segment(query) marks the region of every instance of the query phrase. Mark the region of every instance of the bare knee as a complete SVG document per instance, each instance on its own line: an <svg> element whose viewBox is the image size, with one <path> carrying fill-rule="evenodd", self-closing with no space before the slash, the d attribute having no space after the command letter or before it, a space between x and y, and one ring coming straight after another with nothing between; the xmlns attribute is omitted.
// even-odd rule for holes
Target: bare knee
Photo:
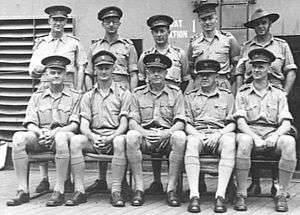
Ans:
<svg viewBox="0 0 300 215"><path fill-rule="evenodd" d="M292 160L296 159L296 143L294 137L287 135L281 135L278 140L278 144L282 153L282 156L287 159Z"/></svg>
<svg viewBox="0 0 300 215"><path fill-rule="evenodd" d="M82 152L83 143L83 139L85 139L85 136L83 135L76 135L72 137L71 136L70 143L70 149L71 155L77 154L81 154Z"/></svg>
<svg viewBox="0 0 300 215"><path fill-rule="evenodd" d="M35 138L35 134L31 132L15 132L12 138L12 146L14 151L16 152L25 151L26 146L29 142L29 140Z"/></svg>
<svg viewBox="0 0 300 215"><path fill-rule="evenodd" d="M236 138L237 144L238 145L237 150L237 154L239 155L243 155L250 156L253 146L253 142L252 137L247 134L239 133Z"/></svg>
<svg viewBox="0 0 300 215"><path fill-rule="evenodd" d="M187 138L186 150L186 154L187 156L192 155L197 156L199 155L199 151L201 147L201 136L195 135L188 135Z"/></svg>
<svg viewBox="0 0 300 215"><path fill-rule="evenodd" d="M184 151L185 147L186 139L186 134L182 131L175 131L171 136L172 147L174 148L174 146L177 150Z"/></svg>
<svg viewBox="0 0 300 215"><path fill-rule="evenodd" d="M226 134L225 134L220 138L222 150L222 154L231 155L235 155L236 141L235 133L231 132Z"/></svg>
<svg viewBox="0 0 300 215"><path fill-rule="evenodd" d="M68 137L68 136L66 132L59 132L55 134L55 138L56 152L59 153L68 153L69 151L68 142L69 144Z"/></svg>
<svg viewBox="0 0 300 215"><path fill-rule="evenodd" d="M135 130L130 130L126 135L126 141L127 149L130 150L136 148L136 147L139 143L140 139L141 141L142 136L143 135L139 132Z"/></svg>

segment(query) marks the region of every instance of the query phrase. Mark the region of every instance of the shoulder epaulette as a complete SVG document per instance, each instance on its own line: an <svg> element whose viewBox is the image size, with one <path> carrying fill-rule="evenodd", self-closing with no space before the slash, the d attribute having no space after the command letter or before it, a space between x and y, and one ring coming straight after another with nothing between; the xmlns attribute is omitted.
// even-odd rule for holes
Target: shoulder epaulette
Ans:
<svg viewBox="0 0 300 215"><path fill-rule="evenodd" d="M66 36L72 38L73 39L77 39L75 40L80 41L80 39L79 38L72 35L67 34Z"/></svg>
<svg viewBox="0 0 300 215"><path fill-rule="evenodd" d="M43 36L39 36L35 38L34 42L34 46L38 46L43 40L46 36L49 36L47 35L41 35Z"/></svg>
<svg viewBox="0 0 300 215"><path fill-rule="evenodd" d="M145 89L147 86L147 85L144 85L140 86L134 89L134 93L135 92Z"/></svg>
<svg viewBox="0 0 300 215"><path fill-rule="evenodd" d="M192 89L184 93L185 95L189 95L197 91L198 89L197 87L196 89Z"/></svg>
<svg viewBox="0 0 300 215"><path fill-rule="evenodd" d="M181 52L182 49L179 47L172 45L171 46L172 48L178 52Z"/></svg>
<svg viewBox="0 0 300 215"><path fill-rule="evenodd" d="M77 94L81 94L79 91L73 88L70 88L70 91Z"/></svg>
<svg viewBox="0 0 300 215"><path fill-rule="evenodd" d="M172 84L168 84L168 87L172 89L175 89L176 91L180 91L180 88L179 87Z"/></svg>
<svg viewBox="0 0 300 215"><path fill-rule="evenodd" d="M229 89L221 87L219 87L217 88L221 91L224 91L230 94L233 92Z"/></svg>
<svg viewBox="0 0 300 215"><path fill-rule="evenodd" d="M244 46L250 43L251 43L252 40L249 40L245 42L244 41L243 46Z"/></svg>
<svg viewBox="0 0 300 215"><path fill-rule="evenodd" d="M285 40L277 37L274 37L274 40L284 43L287 43Z"/></svg>
<svg viewBox="0 0 300 215"><path fill-rule="evenodd" d="M221 30L220 33L225 36L229 37L233 35L229 32L225 31L223 31Z"/></svg>
<svg viewBox="0 0 300 215"><path fill-rule="evenodd" d="M250 89L251 85L249 84L245 84L241 86L241 87L237 90L241 92L242 91L246 91L244 90Z"/></svg>
<svg viewBox="0 0 300 215"><path fill-rule="evenodd" d="M199 38L201 36L199 35L201 34L197 33L195 34L190 38L190 42L192 42Z"/></svg>
<svg viewBox="0 0 300 215"><path fill-rule="evenodd" d="M276 84L271 84L271 86L284 92L285 92L284 88L283 87Z"/></svg>
<svg viewBox="0 0 300 215"><path fill-rule="evenodd" d="M103 40L102 38L100 39L91 40L91 44L94 44Z"/></svg>
<svg viewBox="0 0 300 215"><path fill-rule="evenodd" d="M133 44L132 40L126 38L122 38L121 40L126 43L133 45Z"/></svg>
<svg viewBox="0 0 300 215"><path fill-rule="evenodd" d="M153 51L154 47L151 47L151 48L145 51L144 50L144 55L151 54Z"/></svg>

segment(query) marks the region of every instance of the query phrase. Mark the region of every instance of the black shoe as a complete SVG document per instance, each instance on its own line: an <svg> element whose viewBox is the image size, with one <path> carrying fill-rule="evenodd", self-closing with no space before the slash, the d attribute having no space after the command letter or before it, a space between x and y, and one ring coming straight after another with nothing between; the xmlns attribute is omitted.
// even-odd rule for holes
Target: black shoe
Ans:
<svg viewBox="0 0 300 215"><path fill-rule="evenodd" d="M82 203L86 203L87 202L87 198L86 194L78 191L77 191L73 193L71 198L65 202L65 205L68 206L74 206L78 205Z"/></svg>
<svg viewBox="0 0 300 215"><path fill-rule="evenodd" d="M161 182L157 182L155 181L151 183L150 187L145 190L145 194L156 195L162 195L164 193L163 188L163 186Z"/></svg>
<svg viewBox="0 0 300 215"><path fill-rule="evenodd" d="M30 199L29 194L30 193L26 193L22 190L19 190L17 193L17 197L13 199L7 201L7 206L16 206L26 203L28 203Z"/></svg>
<svg viewBox="0 0 300 215"><path fill-rule="evenodd" d="M72 183L71 179L67 179L64 183L64 187L65 193L73 193L74 191L74 183Z"/></svg>
<svg viewBox="0 0 300 215"><path fill-rule="evenodd" d="M200 198L195 196L190 199L189 204L187 210L192 213L199 213L201 211L200 206Z"/></svg>
<svg viewBox="0 0 300 215"><path fill-rule="evenodd" d="M94 183L86 188L85 192L90 194L99 193L101 192L99 191L103 191L108 190L107 182L105 180L101 180L97 179Z"/></svg>
<svg viewBox="0 0 300 215"><path fill-rule="evenodd" d="M54 191L51 196L49 200L47 201L46 206L48 207L52 207L59 206L63 204L64 204L64 194L63 194L58 191Z"/></svg>
<svg viewBox="0 0 300 215"><path fill-rule="evenodd" d="M225 213L227 210L225 203L225 199L222 197L219 196L215 199L214 212L219 213Z"/></svg>
<svg viewBox="0 0 300 215"><path fill-rule="evenodd" d="M258 182L252 182L251 184L247 189L248 196L249 195L254 195L261 194L261 190L260 183Z"/></svg>
<svg viewBox="0 0 300 215"><path fill-rule="evenodd" d="M286 212L288 211L288 207L286 199L287 198L283 195L279 195L274 197L275 206L275 210L278 212Z"/></svg>
<svg viewBox="0 0 300 215"><path fill-rule="evenodd" d="M37 193L41 193L44 192L49 191L50 184L48 180L44 178L43 180L42 178L42 180L36 188L35 192Z"/></svg>
<svg viewBox="0 0 300 215"><path fill-rule="evenodd" d="M170 190L167 194L167 202L169 206L176 207L180 206L180 202L176 193L173 189L171 192Z"/></svg>
<svg viewBox="0 0 300 215"><path fill-rule="evenodd" d="M125 203L121 194L121 192L117 191L115 193L114 191L111 195L111 199L110 199L112 206L117 207L124 207L125 205Z"/></svg>
<svg viewBox="0 0 300 215"><path fill-rule="evenodd" d="M143 191L137 190L136 190L134 194L134 196L132 200L132 206L142 206L145 200L144 198L144 194Z"/></svg>
<svg viewBox="0 0 300 215"><path fill-rule="evenodd" d="M241 195L237 195L235 199L234 209L238 211L246 211L247 209L246 201L246 197L245 197Z"/></svg>

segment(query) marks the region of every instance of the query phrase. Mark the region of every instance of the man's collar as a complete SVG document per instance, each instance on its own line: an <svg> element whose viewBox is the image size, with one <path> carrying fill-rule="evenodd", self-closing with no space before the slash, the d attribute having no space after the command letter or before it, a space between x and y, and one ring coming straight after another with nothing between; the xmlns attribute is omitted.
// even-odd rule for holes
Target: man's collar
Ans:
<svg viewBox="0 0 300 215"><path fill-rule="evenodd" d="M63 91L62 89L62 94L63 94L70 97L71 95L71 91L69 87L64 86ZM47 88L42 96L43 98L49 96L53 97L52 96L52 94L50 88Z"/></svg>
<svg viewBox="0 0 300 215"><path fill-rule="evenodd" d="M212 92L207 93L202 91L201 87L200 86L197 90L197 95L203 95L208 97L212 97L217 96L221 93L220 92L217 86Z"/></svg>
<svg viewBox="0 0 300 215"><path fill-rule="evenodd" d="M250 46L255 45L262 46L257 40L257 36L254 36L250 43ZM266 46L270 44L274 41L274 39L273 35L271 35L270 39L271 40L267 43L263 45Z"/></svg>
<svg viewBox="0 0 300 215"><path fill-rule="evenodd" d="M258 94L257 91L259 90L255 89L253 82L252 82L250 86L250 89L249 94L253 93ZM273 88L271 84L269 82L268 85L266 89L268 90L272 90Z"/></svg>
<svg viewBox="0 0 300 215"><path fill-rule="evenodd" d="M156 45L152 47L151 52L152 53L157 53L155 52L161 53L157 48L157 46ZM165 49L166 51L167 52L162 54L166 54L166 53L171 51L171 46L169 43L166 49Z"/></svg>
<svg viewBox="0 0 300 215"><path fill-rule="evenodd" d="M216 30L215 29L215 33L213 38L217 37L215 38L219 39L221 36L221 35L220 31ZM205 38L204 33L203 35L203 31L200 35L199 39L201 40L199 41L203 41Z"/></svg>
<svg viewBox="0 0 300 215"><path fill-rule="evenodd" d="M109 92L110 91L114 92L117 86L115 82L113 80L109 88ZM97 83L96 83L94 87L94 91L96 91L100 92L100 90Z"/></svg>
<svg viewBox="0 0 300 215"><path fill-rule="evenodd" d="M168 94L170 94L170 90L168 86L167 85L166 83L164 87L160 92L159 95L164 92ZM147 87L145 87L142 91L144 94L148 92L150 92L154 94L150 87L150 85L148 82Z"/></svg>
<svg viewBox="0 0 300 215"><path fill-rule="evenodd" d="M50 34L46 37L45 36L45 41L49 43L50 42L54 40L53 36ZM64 43L66 43L67 37L65 33L64 33L61 38L58 39Z"/></svg>

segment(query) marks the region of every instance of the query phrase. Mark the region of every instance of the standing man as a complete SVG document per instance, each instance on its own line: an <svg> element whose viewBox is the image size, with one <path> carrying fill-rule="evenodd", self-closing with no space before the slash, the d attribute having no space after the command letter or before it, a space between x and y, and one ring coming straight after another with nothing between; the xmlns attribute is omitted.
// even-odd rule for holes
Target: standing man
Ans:
<svg viewBox="0 0 300 215"><path fill-rule="evenodd" d="M230 90L218 87L215 79L220 68L220 64L214 60L198 60L195 65L195 83L197 87L195 90L191 91L186 94L186 112L187 118L186 132L188 135L187 142L187 146L185 154L185 167L190 189L190 202L188 208L188 212L200 212L200 201L198 189L198 184L200 169L199 155L204 152L221 155L218 168L218 182L217 191L215 195L215 204L214 211L217 213L223 213L227 211L225 203L225 192L232 173L235 161L235 135L234 131L236 127L232 117L234 105L234 97Z"/></svg>
<svg viewBox="0 0 300 215"><path fill-rule="evenodd" d="M220 70L216 79L218 86L223 88L232 90L231 84L233 83L233 73L240 54L240 47L235 37L230 33L217 30L218 18L216 10L218 4L214 3L201 3L193 12L198 14L199 21L202 29L202 33L195 35L190 41L187 53L189 64L190 74L193 74L195 62L200 59L212 59L218 61L220 64ZM193 87L189 86L187 91L193 89Z"/></svg>
<svg viewBox="0 0 300 215"><path fill-rule="evenodd" d="M56 152L55 158L56 168L56 183L54 187L54 191L50 198L45 205L50 206L56 206L64 204L64 183L66 179L67 171L69 164L69 141L79 127L79 106L81 94L63 83L66 76L66 67L70 62L70 60L62 56L55 55L44 58L41 63L45 66L45 75L47 75L49 82L49 88L34 93L29 101L24 122L24 126L27 128L27 132L17 132L13 135L12 150L13 161L17 177L18 187L17 197L7 202L7 206L16 206L24 203L29 202L29 193L27 173L28 169L28 153L38 153L48 151Z"/></svg>
<svg viewBox="0 0 300 215"><path fill-rule="evenodd" d="M100 39L95 42L90 46L88 55L89 61L89 66L86 72L85 81L87 89L92 89L94 80L94 75L92 67L91 58L93 55L101 50L106 50L111 52L115 54L117 58L115 69L113 73L114 81L122 85L128 89L132 90L138 86L137 54L133 42L129 39L121 38L118 33L118 30L121 24L120 20L123 15L123 13L121 9L115 6L106 7L99 11L98 16L98 20L102 22L102 27L104 28L105 32L104 38Z"/></svg>
<svg viewBox="0 0 300 215"><path fill-rule="evenodd" d="M252 73L252 69L248 55L249 52L253 49L259 48L263 48L267 49L273 53L276 57L274 62L272 62L271 67L269 78L270 83L284 89L289 96L296 77L296 73L297 67L294 61L293 55L287 42L281 39L274 37L270 32L271 25L279 18L279 14L275 13L271 13L266 11L262 9L257 9L252 16L250 21L243 25L249 28L254 29L256 34L255 37L245 43L242 51L241 58L238 63L236 70L237 88L238 89L245 83L249 83L253 81ZM254 166L251 170L252 176L252 182L248 190L249 193L253 193L257 194L261 193L259 169ZM274 193L274 187L273 185L271 192Z"/></svg>
<svg viewBox="0 0 300 215"><path fill-rule="evenodd" d="M124 176L127 163L126 164L125 149L125 134L128 127L128 123L127 119L131 100L131 93L123 86L113 81L113 74L115 63L117 59L115 55L108 51L102 50L92 56L92 60L94 72L97 76L97 84L94 88L83 95L80 114L81 118L80 130L83 135L78 135L71 139L71 157L80 159L80 166L84 166L84 161L82 151L91 153L102 154L113 154L112 165L112 179L111 200L111 204L116 207L125 207L125 202L121 194L121 182ZM78 186L83 187L83 168L77 168L77 176L75 176L75 184L78 183Z"/></svg>
<svg viewBox="0 0 300 215"><path fill-rule="evenodd" d="M237 121L238 128L240 133L237 134L237 149L236 168L237 190L236 202L234 206L235 210L242 211L247 210L246 198L247 196L247 180L251 163L251 153L263 153L265 156L271 153L280 154L279 167L279 182L276 188L276 195L274 199L275 203L275 210L279 212L284 212L288 211L288 207L286 199L288 187L296 166L296 143L291 131L291 122L293 119L289 111L285 92L277 86L272 85L268 79L271 69L271 64L276 58L272 52L262 48L250 50L248 55L252 69L253 82L240 88L236 98L236 110L235 117Z"/></svg>
<svg viewBox="0 0 300 215"><path fill-rule="evenodd" d="M167 84L171 84L175 86L180 87L183 93L188 83L191 78L188 72L188 64L187 57L185 51L178 47L171 45L168 40L170 33L170 26L173 22L173 18L169 16L165 15L154 15L147 20L147 24L150 28L155 44L152 48L142 54L138 62L139 76L139 80L146 82L146 76L145 65L143 62L144 57L149 54L156 53L162 54L170 58L172 62L172 66L167 70L168 72L166 78ZM161 161L152 161L152 164L154 176L154 180L150 186L145 192L153 194L163 194L163 187L161 181Z"/></svg>
<svg viewBox="0 0 300 215"><path fill-rule="evenodd" d="M98 20L102 22L102 27L104 28L105 32L104 38L97 41L90 46L88 57L89 61L89 65L86 74L85 78L87 89L91 89L93 86L94 78L96 74L94 74L93 65L91 61L93 55L102 50L106 50L113 53L117 58L114 68L113 74L113 78L114 82L122 86L126 89L132 90L138 86L137 54L135 48L131 40L122 38L118 35L118 30L121 24L120 20L123 15L122 9L114 6L109 6L111 7L106 7L99 11L98 16ZM86 188L86 191L90 193L96 193L102 190L106 190L107 188L106 176L107 170L107 163L99 163L99 178L91 185ZM124 181L124 185L127 185L126 181Z"/></svg>
<svg viewBox="0 0 300 215"><path fill-rule="evenodd" d="M185 123L184 99L180 89L173 85L166 84L165 78L168 72L167 69L171 67L172 62L167 56L160 54L149 54L144 57L143 62L146 66L146 76L148 80L147 84L136 89L134 93L133 99L129 116L129 130L126 136L127 152L127 157L131 167L135 181L135 193L132 202L132 206L141 206L144 202L144 192L142 166L142 153L152 154L153 153L169 154L169 173L167 191L167 204L174 207L181 205L176 193L176 184L181 165L183 161L185 146L186 136L183 131Z"/></svg>
<svg viewBox="0 0 300 215"><path fill-rule="evenodd" d="M87 62L87 58L84 49L80 43L79 39L73 36L67 35L64 31L64 26L66 25L67 21L68 14L72 13L69 7L59 5L61 6L53 6L45 8L45 13L49 14L48 22L51 29L49 35L41 37L36 39L33 49L33 53L32 57L30 61L29 70L29 75L34 78L40 78L40 84L39 89L44 89L49 86L49 82L48 78L45 74L45 66L41 62L42 59L50 55L62 55L70 59L71 63L67 66L66 71L65 82L72 88L74 88L80 92L83 90L84 78L84 72ZM42 179L40 183L36 189L36 192L40 193L44 191L49 190L48 169L48 163L44 163L46 164L40 165L41 179ZM69 179L67 184L67 185L71 185Z"/></svg>

